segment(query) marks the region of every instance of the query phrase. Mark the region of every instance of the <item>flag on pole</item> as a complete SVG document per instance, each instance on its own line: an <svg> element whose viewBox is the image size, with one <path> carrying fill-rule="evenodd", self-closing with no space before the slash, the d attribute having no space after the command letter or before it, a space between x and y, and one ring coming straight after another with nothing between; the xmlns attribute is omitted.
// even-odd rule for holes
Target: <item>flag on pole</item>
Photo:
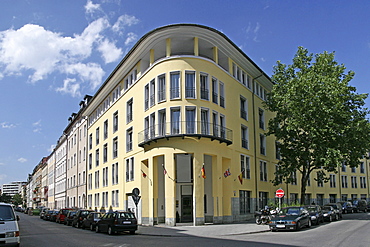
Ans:
<svg viewBox="0 0 370 247"><path fill-rule="evenodd" d="M239 174L238 177L240 184L244 183L243 182L243 172Z"/></svg>
<svg viewBox="0 0 370 247"><path fill-rule="evenodd" d="M142 175L145 179L147 176L147 174L143 171L142 170Z"/></svg>
<svg viewBox="0 0 370 247"><path fill-rule="evenodd" d="M229 169L229 168L224 172L224 176L225 178L231 175L231 173Z"/></svg>
<svg viewBox="0 0 370 247"><path fill-rule="evenodd" d="M165 176L167 173L167 172L164 166L164 164L162 164L162 166L164 170L163 171Z"/></svg>
<svg viewBox="0 0 370 247"><path fill-rule="evenodd" d="M205 180L206 176L204 165L203 165L201 169L201 174L202 178L204 178Z"/></svg>

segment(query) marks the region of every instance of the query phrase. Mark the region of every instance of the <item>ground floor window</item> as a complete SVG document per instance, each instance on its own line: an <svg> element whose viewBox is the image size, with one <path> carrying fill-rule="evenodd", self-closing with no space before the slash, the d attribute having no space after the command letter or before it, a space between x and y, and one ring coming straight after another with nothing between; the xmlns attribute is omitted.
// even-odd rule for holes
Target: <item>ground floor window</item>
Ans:
<svg viewBox="0 0 370 247"><path fill-rule="evenodd" d="M261 209L265 207L267 205L268 201L268 192L259 192L259 208L261 208Z"/></svg>
<svg viewBox="0 0 370 247"><path fill-rule="evenodd" d="M243 215L249 213L250 213L251 205L251 192L249 191L241 190L239 191L240 209L240 214Z"/></svg>
<svg viewBox="0 0 370 247"><path fill-rule="evenodd" d="M336 201L336 194L329 194L329 197L330 203L335 203Z"/></svg>
<svg viewBox="0 0 370 247"><path fill-rule="evenodd" d="M319 205L323 205L324 203L324 194L317 194L317 204Z"/></svg>

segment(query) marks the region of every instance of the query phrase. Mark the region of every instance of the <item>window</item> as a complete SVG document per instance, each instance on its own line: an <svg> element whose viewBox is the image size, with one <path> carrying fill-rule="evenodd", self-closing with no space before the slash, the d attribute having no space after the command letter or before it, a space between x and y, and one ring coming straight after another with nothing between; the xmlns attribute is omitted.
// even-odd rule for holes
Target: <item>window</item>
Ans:
<svg viewBox="0 0 370 247"><path fill-rule="evenodd" d="M292 178L291 184L293 185L297 185L297 175L296 171L293 171L291 174L291 180Z"/></svg>
<svg viewBox="0 0 370 247"><path fill-rule="evenodd" d="M353 188L357 188L357 177L355 176L351 176L351 187Z"/></svg>
<svg viewBox="0 0 370 247"><path fill-rule="evenodd" d="M130 123L133 119L133 99L131 98L127 103L127 107L126 105L127 111L127 123Z"/></svg>
<svg viewBox="0 0 370 247"><path fill-rule="evenodd" d="M337 195L335 194L329 194L329 201L330 203L334 203L338 200L336 200Z"/></svg>
<svg viewBox="0 0 370 247"><path fill-rule="evenodd" d="M104 123L104 140L108 138L108 120L105 120Z"/></svg>
<svg viewBox="0 0 370 247"><path fill-rule="evenodd" d="M118 163L114 163L116 164L112 164L112 185L118 184Z"/></svg>
<svg viewBox="0 0 370 247"><path fill-rule="evenodd" d="M259 126L261 129L265 129L264 113L264 109L263 111L260 107L259 109Z"/></svg>
<svg viewBox="0 0 370 247"><path fill-rule="evenodd" d="M341 171L342 169L342 172L346 172L346 166L344 162L343 161L342 167Z"/></svg>
<svg viewBox="0 0 370 247"><path fill-rule="evenodd" d="M113 115L113 133L115 133L118 129L118 111L116 111Z"/></svg>
<svg viewBox="0 0 370 247"><path fill-rule="evenodd" d="M317 173L317 187L323 187L323 182L324 181L320 180L320 175L321 174Z"/></svg>
<svg viewBox="0 0 370 247"><path fill-rule="evenodd" d="M147 84L146 86L145 84L144 95L144 104L145 110L148 110L149 108L149 84Z"/></svg>
<svg viewBox="0 0 370 247"><path fill-rule="evenodd" d="M247 117L247 101L244 97L240 96L240 117L243 119L248 120Z"/></svg>
<svg viewBox="0 0 370 247"><path fill-rule="evenodd" d="M180 109L178 108L175 108L171 109L171 133L172 135L176 134L180 134Z"/></svg>
<svg viewBox="0 0 370 247"><path fill-rule="evenodd" d="M342 181L342 188L348 188L348 184L347 177L346 175L342 175L341 177L342 179L341 183Z"/></svg>
<svg viewBox="0 0 370 247"><path fill-rule="evenodd" d="M154 138L155 136L155 113L152 113L150 116L150 138Z"/></svg>
<svg viewBox="0 0 370 247"><path fill-rule="evenodd" d="M360 173L365 173L364 164L364 162L361 162L360 165Z"/></svg>
<svg viewBox="0 0 370 247"><path fill-rule="evenodd" d="M276 164L275 167L275 177L276 181L280 184L283 182L283 178L282 175L279 174L280 169L281 169L280 165Z"/></svg>
<svg viewBox="0 0 370 247"><path fill-rule="evenodd" d="M99 193L95 193L94 195L95 207L99 208L100 198L99 199L100 194Z"/></svg>
<svg viewBox="0 0 370 247"><path fill-rule="evenodd" d="M113 159L118 157L118 137L115 137L113 140L113 151L112 155Z"/></svg>
<svg viewBox="0 0 370 247"><path fill-rule="evenodd" d="M108 156L108 148L107 144L104 144L103 153L103 163L106 163L108 159L107 154Z"/></svg>
<svg viewBox="0 0 370 247"><path fill-rule="evenodd" d="M216 104L218 104L218 80L216 78L212 78L212 102Z"/></svg>
<svg viewBox="0 0 370 247"><path fill-rule="evenodd" d="M99 149L97 149L96 152L96 158L95 156L96 160L95 159L96 163L95 161L96 164L94 165L99 166Z"/></svg>
<svg viewBox="0 0 370 247"><path fill-rule="evenodd" d="M241 127L241 139L242 147L246 149L249 149L249 134L248 127L247 127L243 125Z"/></svg>
<svg viewBox="0 0 370 247"><path fill-rule="evenodd" d="M127 159L126 160L126 182L133 181L134 179L134 158L132 157Z"/></svg>
<svg viewBox="0 0 370 247"><path fill-rule="evenodd" d="M277 160L280 160L281 159L280 152L280 146L279 148L280 143L276 141L275 144L275 156Z"/></svg>
<svg viewBox="0 0 370 247"><path fill-rule="evenodd" d="M89 136L89 150L93 149L92 148L92 144L93 140L92 135L91 133Z"/></svg>
<svg viewBox="0 0 370 247"><path fill-rule="evenodd" d="M89 162L88 160L89 164L89 170L92 169L92 155L90 152L89 157Z"/></svg>
<svg viewBox="0 0 370 247"><path fill-rule="evenodd" d="M155 80L153 79L150 83L150 106L154 106L155 102Z"/></svg>
<svg viewBox="0 0 370 247"><path fill-rule="evenodd" d="M99 131L100 133L99 128L97 128L96 131L96 145L100 144L99 143Z"/></svg>
<svg viewBox="0 0 370 247"><path fill-rule="evenodd" d="M176 99L180 98L180 72L171 72L170 75L170 99Z"/></svg>
<svg viewBox="0 0 370 247"><path fill-rule="evenodd" d="M352 167L351 170L352 173L356 173L356 167Z"/></svg>
<svg viewBox="0 0 370 247"><path fill-rule="evenodd" d="M251 178L250 165L250 158L248 156L241 154L240 156L241 166L242 178L246 179L250 179Z"/></svg>
<svg viewBox="0 0 370 247"><path fill-rule="evenodd" d="M128 152L132 150L133 146L133 129L131 128L127 130L126 135L126 151Z"/></svg>
<svg viewBox="0 0 370 247"><path fill-rule="evenodd" d="M119 207L119 190L113 190L112 193L112 206L115 207Z"/></svg>
<svg viewBox="0 0 370 247"><path fill-rule="evenodd" d="M127 76L124 81L124 90L126 90L136 81L137 77L137 70L135 69L131 71Z"/></svg>
<svg viewBox="0 0 370 247"><path fill-rule="evenodd" d="M99 187L99 171L95 171L95 189L98 189Z"/></svg>
<svg viewBox="0 0 370 247"><path fill-rule="evenodd" d="M209 111L206 109L201 109L201 133L204 135L209 135L209 115L208 117Z"/></svg>
<svg viewBox="0 0 370 247"><path fill-rule="evenodd" d="M195 98L195 72L185 72L185 97L188 98Z"/></svg>
<svg viewBox="0 0 370 247"><path fill-rule="evenodd" d="M158 112L158 135L161 136L165 136L166 134L166 110L164 109L159 111Z"/></svg>
<svg viewBox="0 0 370 247"><path fill-rule="evenodd" d="M239 191L240 209L240 214L243 215L249 213L250 213L251 209L251 192L249 191L241 190Z"/></svg>
<svg viewBox="0 0 370 247"><path fill-rule="evenodd" d="M264 161L260 161L260 180L263 181L267 181L267 163Z"/></svg>
<svg viewBox="0 0 370 247"><path fill-rule="evenodd" d="M360 188L364 189L365 187L366 189L366 177L360 177Z"/></svg>
<svg viewBox="0 0 370 247"><path fill-rule="evenodd" d="M108 185L108 167L104 167L106 168L103 168L103 187L109 186Z"/></svg>
<svg viewBox="0 0 370 247"><path fill-rule="evenodd" d="M335 174L330 174L330 188L335 188L336 186Z"/></svg>
<svg viewBox="0 0 370 247"><path fill-rule="evenodd" d="M266 138L264 134L260 134L260 152L262 155L266 155Z"/></svg>
<svg viewBox="0 0 370 247"><path fill-rule="evenodd" d="M92 174L89 174L88 177L88 190L92 190Z"/></svg>
<svg viewBox="0 0 370 247"><path fill-rule="evenodd" d="M158 102L161 102L166 100L166 90L165 75L163 74L158 77Z"/></svg>
<svg viewBox="0 0 370 247"><path fill-rule="evenodd" d="M195 120L196 108L194 107L187 107L186 110L186 133L189 134L194 134L196 133L195 126Z"/></svg>
<svg viewBox="0 0 370 247"><path fill-rule="evenodd" d="M220 106L224 108L225 108L225 96L224 89L224 85L221 81L219 84L219 88L220 102Z"/></svg>
<svg viewBox="0 0 370 247"><path fill-rule="evenodd" d="M208 82L208 75L206 74L200 74L200 87L201 95L201 99L205 100L209 100L209 91L208 87L209 89Z"/></svg>
<svg viewBox="0 0 370 247"><path fill-rule="evenodd" d="M212 112L212 132L213 136L218 137L219 135L218 117L218 113L216 112Z"/></svg>

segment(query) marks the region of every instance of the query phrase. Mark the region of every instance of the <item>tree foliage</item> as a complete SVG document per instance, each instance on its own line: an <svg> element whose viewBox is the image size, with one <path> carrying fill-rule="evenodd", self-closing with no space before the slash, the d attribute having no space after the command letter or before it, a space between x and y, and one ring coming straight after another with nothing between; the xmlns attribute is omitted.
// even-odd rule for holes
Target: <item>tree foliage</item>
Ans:
<svg viewBox="0 0 370 247"><path fill-rule="evenodd" d="M276 114L274 118L270 120L268 134L276 137L281 158L278 170L273 181L275 185L283 181L289 183L295 178L291 175L297 170L301 175L301 203L304 203L307 182L311 173L315 171L317 174L315 180L328 182L328 172L336 174L338 166L343 163L352 167L358 166L359 160L370 149L370 126L366 117L369 112L364 106L368 94L357 94L355 87L348 85L354 76L354 71L345 72L346 68L343 64L338 64L334 59L334 53L325 52L314 55L304 48L299 47L291 65L286 65L278 61L274 69L272 79L274 86L265 104L266 108Z"/></svg>

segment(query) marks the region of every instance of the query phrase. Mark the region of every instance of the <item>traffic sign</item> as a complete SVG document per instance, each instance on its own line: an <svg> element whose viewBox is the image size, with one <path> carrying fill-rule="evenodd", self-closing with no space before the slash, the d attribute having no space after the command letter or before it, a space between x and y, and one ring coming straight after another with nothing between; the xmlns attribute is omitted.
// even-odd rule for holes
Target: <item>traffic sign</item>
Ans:
<svg viewBox="0 0 370 247"><path fill-rule="evenodd" d="M283 189L279 188L281 189L276 190L276 197L280 198L284 197L285 193Z"/></svg>

